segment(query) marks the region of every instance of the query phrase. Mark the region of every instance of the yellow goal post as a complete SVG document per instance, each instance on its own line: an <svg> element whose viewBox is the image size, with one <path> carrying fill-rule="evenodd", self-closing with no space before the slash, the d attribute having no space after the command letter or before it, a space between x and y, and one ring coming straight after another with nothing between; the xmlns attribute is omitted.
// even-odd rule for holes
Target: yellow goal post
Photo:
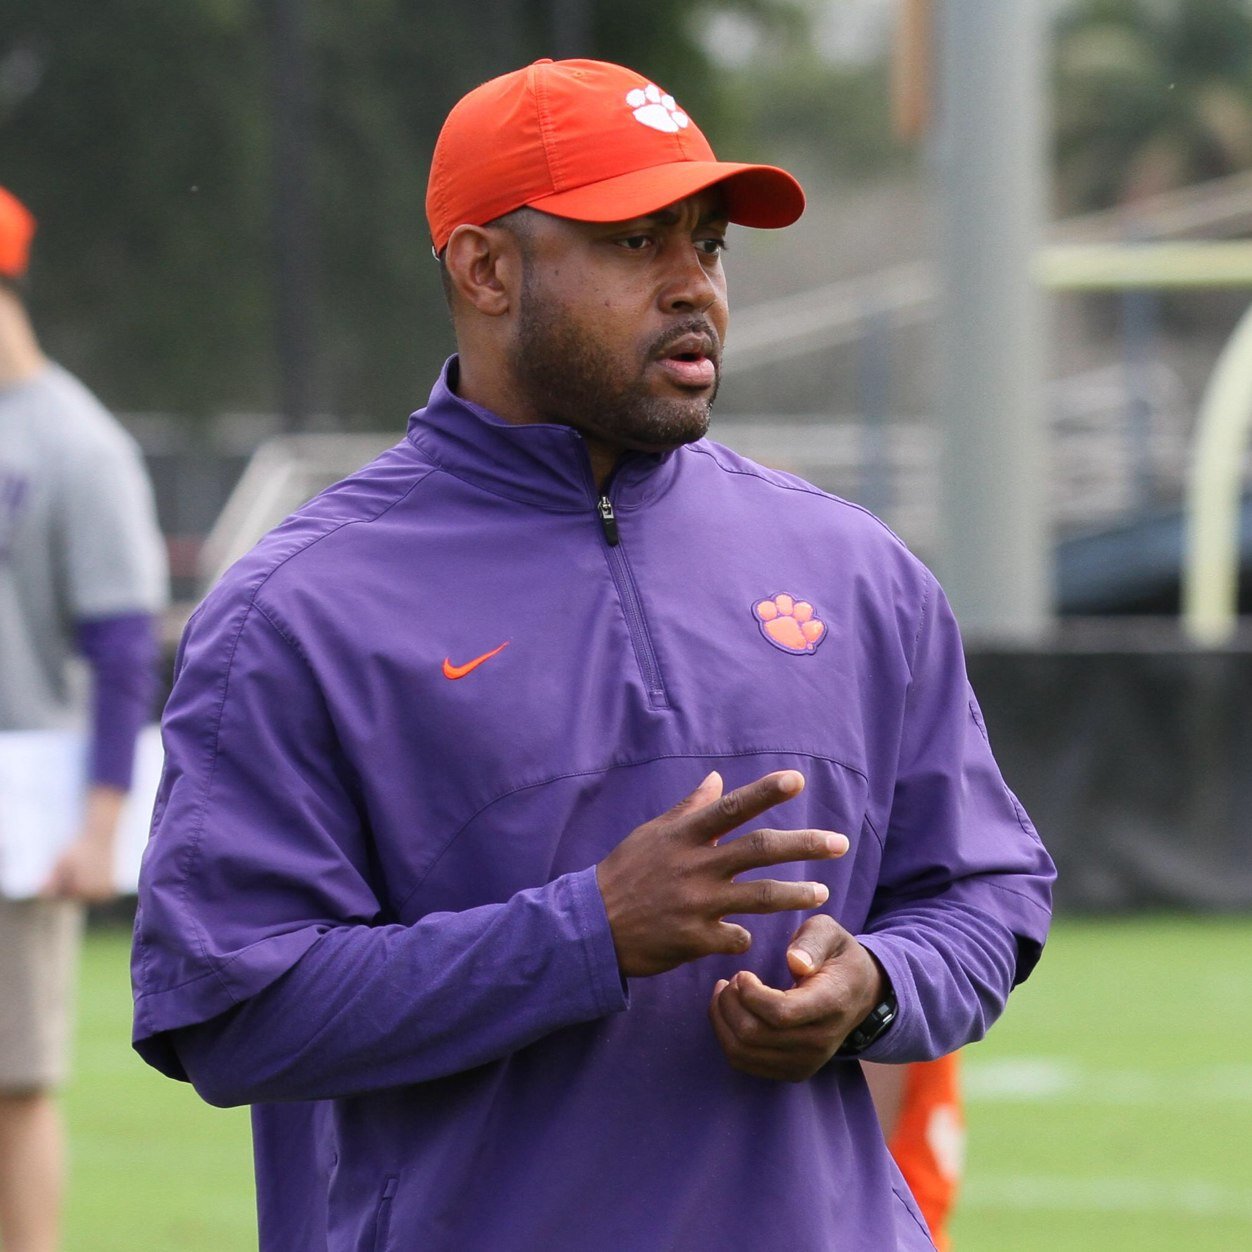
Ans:
<svg viewBox="0 0 1252 1252"><path fill-rule="evenodd" d="M1210 377L1198 411L1194 449L1186 481L1182 583L1182 624L1187 636L1197 645L1211 647L1227 644L1236 631L1243 462L1252 432L1252 305L1226 343ZM1252 241L1167 241L1052 245L1039 253L1035 278L1049 290L1083 292L1141 289L1252 289Z"/></svg>

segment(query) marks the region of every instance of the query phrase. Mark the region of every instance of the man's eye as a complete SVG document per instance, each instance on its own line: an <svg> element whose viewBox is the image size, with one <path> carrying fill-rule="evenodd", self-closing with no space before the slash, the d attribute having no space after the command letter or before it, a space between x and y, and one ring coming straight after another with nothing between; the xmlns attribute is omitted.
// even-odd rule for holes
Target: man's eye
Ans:
<svg viewBox="0 0 1252 1252"><path fill-rule="evenodd" d="M699 251L708 256L717 256L727 251L728 247L726 240L720 237L712 237L696 241L696 246Z"/></svg>
<svg viewBox="0 0 1252 1252"><path fill-rule="evenodd" d="M635 251L640 251L649 246L651 242L650 236L645 235L626 236L618 240L619 245L628 250Z"/></svg>

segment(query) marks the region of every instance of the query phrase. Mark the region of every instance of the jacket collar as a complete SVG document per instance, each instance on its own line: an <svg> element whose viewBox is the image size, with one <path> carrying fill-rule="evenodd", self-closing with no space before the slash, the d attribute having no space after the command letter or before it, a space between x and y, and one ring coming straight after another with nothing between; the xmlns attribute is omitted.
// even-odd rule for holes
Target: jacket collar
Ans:
<svg viewBox="0 0 1252 1252"><path fill-rule="evenodd" d="M583 436L570 427L553 424L513 424L455 394L458 360L455 355L446 362L432 390L427 406L410 415L407 437L411 443L444 470L483 489L529 505L556 511L579 511L593 507L598 495ZM628 453L621 458L609 484L615 507L628 509L642 505L666 489L677 468L673 451L660 454Z"/></svg>

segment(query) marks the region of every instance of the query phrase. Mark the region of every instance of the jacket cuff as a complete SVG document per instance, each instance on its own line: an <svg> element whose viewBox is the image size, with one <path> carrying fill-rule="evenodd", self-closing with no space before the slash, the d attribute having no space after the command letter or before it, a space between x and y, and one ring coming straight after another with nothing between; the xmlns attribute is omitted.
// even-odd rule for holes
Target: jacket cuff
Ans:
<svg viewBox="0 0 1252 1252"><path fill-rule="evenodd" d="M918 1031L917 1026L922 1019L917 991L908 963L887 937L880 935L857 935L857 940L871 953L881 967L897 1002L895 1019L883 1034L858 1055L855 1059L882 1062L906 1062L930 1058L917 1052L925 1053L926 1030Z"/></svg>
<svg viewBox="0 0 1252 1252"><path fill-rule="evenodd" d="M622 1011L629 1006L629 992L625 978L621 974L610 925L596 876L595 866L566 876L574 912L583 941L583 949L589 981L599 1008L604 1014Z"/></svg>

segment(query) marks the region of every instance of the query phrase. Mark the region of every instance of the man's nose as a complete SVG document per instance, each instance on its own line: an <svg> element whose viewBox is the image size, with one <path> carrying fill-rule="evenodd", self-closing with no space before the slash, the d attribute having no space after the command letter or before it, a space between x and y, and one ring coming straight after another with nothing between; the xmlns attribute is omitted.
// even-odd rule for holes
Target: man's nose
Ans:
<svg viewBox="0 0 1252 1252"><path fill-rule="evenodd" d="M721 285L697 251L691 247L676 248L662 293L662 304L667 312L704 312L722 297Z"/></svg>

